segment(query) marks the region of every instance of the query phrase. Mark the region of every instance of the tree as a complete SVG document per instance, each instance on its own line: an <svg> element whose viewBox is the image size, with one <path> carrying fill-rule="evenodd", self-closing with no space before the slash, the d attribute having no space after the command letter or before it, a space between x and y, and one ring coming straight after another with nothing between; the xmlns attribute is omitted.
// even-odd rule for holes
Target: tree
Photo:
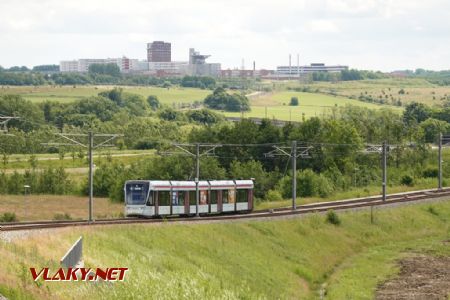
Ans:
<svg viewBox="0 0 450 300"><path fill-rule="evenodd" d="M422 122L426 120L430 115L430 111L428 107L427 107L422 103L413 102L407 105L406 104L405 110L403 114L403 120L405 124L410 125L413 123L417 124Z"/></svg>
<svg viewBox="0 0 450 300"><path fill-rule="evenodd" d="M424 131L424 136L425 142L430 143L436 142L437 137L439 133L446 133L450 129L450 125L447 122L438 120L431 118L429 118L420 124L420 126Z"/></svg>
<svg viewBox="0 0 450 300"><path fill-rule="evenodd" d="M250 104L248 98L244 96L239 94L235 94L231 95L226 92L223 88L219 87L214 90L214 92L206 97L204 101L205 105L209 108L236 112L243 111L250 111Z"/></svg>
<svg viewBox="0 0 450 300"><path fill-rule="evenodd" d="M33 67L32 71L39 72L60 72L59 65L38 65Z"/></svg>
<svg viewBox="0 0 450 300"><path fill-rule="evenodd" d="M120 69L118 65L114 63L108 63L106 64L93 64L89 65L89 70L88 68L89 74L90 74L94 76L97 75L109 75L113 77L120 77Z"/></svg>
<svg viewBox="0 0 450 300"><path fill-rule="evenodd" d="M147 97L147 101L152 110L156 111L157 110L162 107L161 106L161 105L157 97L158 96L151 95Z"/></svg>
<svg viewBox="0 0 450 300"><path fill-rule="evenodd" d="M200 110L195 110L187 112L187 117L188 117L190 121L194 121L205 125L211 125L217 123L222 120L224 120L222 116L210 110L206 109L202 109Z"/></svg>
<svg viewBox="0 0 450 300"><path fill-rule="evenodd" d="M299 102L298 97L294 97L296 96L292 97L291 96L290 104L288 105L293 106L298 106L299 104Z"/></svg>

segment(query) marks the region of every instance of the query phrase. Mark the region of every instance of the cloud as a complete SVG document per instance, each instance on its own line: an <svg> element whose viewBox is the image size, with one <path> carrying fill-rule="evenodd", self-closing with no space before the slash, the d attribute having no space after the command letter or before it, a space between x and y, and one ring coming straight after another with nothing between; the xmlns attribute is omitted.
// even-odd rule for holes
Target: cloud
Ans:
<svg viewBox="0 0 450 300"><path fill-rule="evenodd" d="M335 22L328 20L313 20L308 22L306 28L311 31L315 33L319 32L320 33L335 33L339 32L339 29Z"/></svg>
<svg viewBox="0 0 450 300"><path fill-rule="evenodd" d="M178 60L187 60L188 47L194 47L200 51L212 55L210 61L221 62L224 67L239 67L243 57L249 66L254 59L259 67L274 68L279 64L286 64L289 53L300 53L302 63L319 62L348 64L352 67L388 70L400 68L449 68L450 56L442 45L450 45L450 2L442 0L277 0L235 0L221 1L193 0L189 1L111 0L107 2L98 0L24 0L20 1L2 0L0 4L0 65L34 65L48 63L57 63L62 59L71 59L85 57L111 57L124 55L145 59L146 43L153 40L172 41L173 57Z"/></svg>

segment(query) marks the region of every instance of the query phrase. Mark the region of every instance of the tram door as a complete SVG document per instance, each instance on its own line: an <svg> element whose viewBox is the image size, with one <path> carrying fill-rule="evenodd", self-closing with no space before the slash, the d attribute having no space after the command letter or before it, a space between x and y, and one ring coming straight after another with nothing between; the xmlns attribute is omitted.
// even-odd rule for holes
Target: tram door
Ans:
<svg viewBox="0 0 450 300"><path fill-rule="evenodd" d="M222 190L218 190L216 191L217 193L217 212L219 212L219 213L223 211L223 207L222 194Z"/></svg>
<svg viewBox="0 0 450 300"><path fill-rule="evenodd" d="M190 210L189 197L189 192L185 192L184 195L184 210L186 215L190 214Z"/></svg>
<svg viewBox="0 0 450 300"><path fill-rule="evenodd" d="M178 215L185 214L186 212L186 196L187 192L185 191L172 191L171 212L172 215Z"/></svg>

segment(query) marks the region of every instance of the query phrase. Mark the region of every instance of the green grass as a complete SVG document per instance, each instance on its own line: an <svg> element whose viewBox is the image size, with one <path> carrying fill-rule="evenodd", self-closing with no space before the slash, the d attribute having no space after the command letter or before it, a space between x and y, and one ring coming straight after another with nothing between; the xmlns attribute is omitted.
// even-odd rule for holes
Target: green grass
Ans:
<svg viewBox="0 0 450 300"><path fill-rule="evenodd" d="M320 289L325 283L330 299L360 299L360 295L371 298L377 284L396 272L391 263L407 251L439 250L437 245L449 237L450 200L441 203L413 205L397 208L375 209L375 223L371 225L368 211L338 213L342 223L338 226L326 223L324 215L316 214L290 220L252 221L229 223L140 225L107 227L73 228L55 232L45 233L11 243L0 243L0 269L5 270L0 276L1 291L8 297L14 293L32 294L37 298L70 298L75 292L80 298L151 299L256 299L260 298L273 299L318 299ZM81 283L44 283L39 287L33 283L29 274L21 275L22 267L41 266L57 267L59 258L81 234L84 238L84 263L90 267L129 267L130 270L124 283L91 285ZM439 215L431 214L428 208L431 204ZM440 249L441 253L449 255L448 250ZM369 272L367 278L361 275Z"/></svg>
<svg viewBox="0 0 450 300"><path fill-rule="evenodd" d="M308 84L300 84L292 81L287 83L279 83L277 88L280 90L286 89L288 87L309 87L314 91L318 90L319 93L334 94L346 97L351 97L358 98L362 93L365 95L370 95L375 98L384 97L387 93L389 101L391 98L391 94L394 99L400 99L404 105L413 101L420 102L430 105L440 105L444 102L440 98L450 96L450 86L439 86L431 83L424 79L414 78L390 78L388 79L367 80L355 81L346 81L334 83L330 82L316 82ZM405 90L405 94L398 94L401 89Z"/></svg>
<svg viewBox="0 0 450 300"><path fill-rule="evenodd" d="M76 88L69 86L56 87L50 86L27 86L15 87L12 86L0 88L0 94L16 94L21 95L26 99L37 103L42 102L47 100L63 102L70 102L85 97L94 96L105 90L111 89L115 86L76 86ZM168 88L150 87L142 87L120 86L127 92L138 94L146 98L150 95L155 95L162 103L171 105L174 103L190 103L196 101L201 101L212 91L191 88L175 87Z"/></svg>
<svg viewBox="0 0 450 300"><path fill-rule="evenodd" d="M372 186L360 187L355 187L349 190L336 192L325 198L317 197L298 197L296 204L298 205L321 202L365 197L379 195L381 194L381 185L370 185ZM417 190L437 188L437 178L421 178L415 180L414 186L399 185L391 186L388 185L386 193L391 194L404 192ZM259 210L266 209L285 207L292 205L292 199L281 199L277 201L257 201L255 209ZM444 181L449 180L450 178L443 178Z"/></svg>
<svg viewBox="0 0 450 300"><path fill-rule="evenodd" d="M352 105L374 109L384 108L388 107L396 111L401 112L402 108L394 106L372 104L344 97L327 95L314 93L310 93L286 91L282 91L265 95L251 99L251 111L244 114L245 117L256 117L261 118L266 117L270 119L288 120L295 121L302 121L303 117L308 118L316 116L319 117L332 115L335 107L340 107L348 105ZM300 106L289 106L291 97L298 97ZM239 117L241 113L224 112L226 116Z"/></svg>
<svg viewBox="0 0 450 300"><path fill-rule="evenodd" d="M36 154L35 156L37 160L37 168L56 167L74 168L87 167L88 163L87 155L85 153L83 158L78 158L78 152L75 153L75 158L71 157L73 153L69 152L64 154L64 159L60 159L59 154ZM124 151L110 151L112 161L122 163L126 165L129 165L144 158L154 155L154 150L128 150ZM6 169L26 169L31 168L30 161L31 155L25 154L16 154L9 156L7 165L4 164L3 159L0 163L1 168ZM106 163L108 152L98 152L94 154L94 164Z"/></svg>

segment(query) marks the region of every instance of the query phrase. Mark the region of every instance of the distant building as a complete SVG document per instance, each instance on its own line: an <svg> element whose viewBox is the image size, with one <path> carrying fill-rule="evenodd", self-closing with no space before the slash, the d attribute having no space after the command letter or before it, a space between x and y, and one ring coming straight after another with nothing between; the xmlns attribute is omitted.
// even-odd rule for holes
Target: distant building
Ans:
<svg viewBox="0 0 450 300"><path fill-rule="evenodd" d="M155 41L147 44L147 61L150 62L171 62L171 43L167 43L163 41Z"/></svg>
<svg viewBox="0 0 450 300"><path fill-rule="evenodd" d="M267 70L263 69L257 70L252 70L232 69L228 69L226 70L221 70L221 77L226 78L244 78L261 77L268 76L274 73L274 71L272 70Z"/></svg>
<svg viewBox="0 0 450 300"><path fill-rule="evenodd" d="M317 72L329 72L331 73L340 72L344 70L348 70L348 66L341 65L337 65L327 66L323 63L314 63L304 66L277 66L276 75L282 77L287 77L291 76L292 77Z"/></svg>
<svg viewBox="0 0 450 300"><path fill-rule="evenodd" d="M78 72L78 67L79 65L78 60L72 60L68 61L61 61L60 64L60 72Z"/></svg>
<svg viewBox="0 0 450 300"><path fill-rule="evenodd" d="M150 74L155 74L158 76L166 76L173 75L171 76L178 75L183 75L187 73L188 66L188 62L184 61L173 61L171 62L148 62L148 70Z"/></svg>
<svg viewBox="0 0 450 300"><path fill-rule="evenodd" d="M189 48L189 64L187 70L187 74L195 76L211 76L216 77L220 76L221 67L221 63L206 63L206 59L211 55L203 55L198 52L193 48Z"/></svg>
<svg viewBox="0 0 450 300"><path fill-rule="evenodd" d="M140 61L136 59L132 59L125 57L119 58L93 59L82 59L66 61L60 61L60 72L72 72L87 73L89 70L89 66L93 64L104 64L113 63L117 65L122 73L126 73L144 71L148 71L148 63L144 61Z"/></svg>

